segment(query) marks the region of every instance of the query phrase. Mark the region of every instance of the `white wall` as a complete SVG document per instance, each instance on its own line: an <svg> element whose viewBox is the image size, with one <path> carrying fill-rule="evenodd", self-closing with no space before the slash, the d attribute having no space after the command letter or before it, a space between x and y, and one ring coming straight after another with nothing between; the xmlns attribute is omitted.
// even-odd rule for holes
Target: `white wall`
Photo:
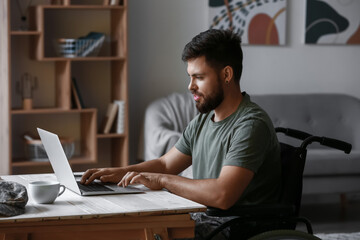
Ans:
<svg viewBox="0 0 360 240"><path fill-rule="evenodd" d="M129 83L130 135L130 161L134 161L136 157L140 131L146 106L153 100L173 92L183 92L187 91L188 78L185 65L181 59L181 54L184 46L194 36L200 32L207 29L206 22L206 11L207 1L201 0L129 0L128 28L129 60Z"/></svg>
<svg viewBox="0 0 360 240"><path fill-rule="evenodd" d="M305 0L288 0L287 13L287 46L283 47L249 46L243 46L244 56L244 74L242 80L242 89L253 93L306 93L310 92L329 93L346 93L360 98L360 46L322 45L307 45L303 44L305 23Z"/></svg>
<svg viewBox="0 0 360 240"><path fill-rule="evenodd" d="M128 28L129 38L129 88L130 124L130 154L132 162L136 157L138 143L145 107L153 100L175 91L180 92L187 91L188 78L185 65L181 60L181 53L184 46L195 35L207 29L207 0L129 0ZM346 93L360 98L360 46L319 46L303 44L305 19L305 0L288 0L287 13L287 45L280 47L256 46L243 46L244 56L244 69L241 83L242 89L252 94L273 93L307 93L311 92L338 93Z"/></svg>

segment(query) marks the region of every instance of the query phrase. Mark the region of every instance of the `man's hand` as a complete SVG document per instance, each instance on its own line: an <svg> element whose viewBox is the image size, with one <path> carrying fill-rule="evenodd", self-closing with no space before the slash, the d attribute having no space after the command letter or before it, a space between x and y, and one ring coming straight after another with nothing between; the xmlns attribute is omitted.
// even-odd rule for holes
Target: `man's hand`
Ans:
<svg viewBox="0 0 360 240"><path fill-rule="evenodd" d="M131 173L150 172L154 173L177 174L179 173L191 165L191 157L184 154L178 151L174 146L170 151L163 156L161 158L143 162L138 164L115 168L96 168L87 170L84 174L81 179L81 184L88 184L97 179L101 180L102 182L106 182L119 183L127 173L129 180L125 183L121 185L126 186L131 183L130 182L133 177L139 174L134 174L128 175ZM154 183L153 179L151 182Z"/></svg>
<svg viewBox="0 0 360 240"><path fill-rule="evenodd" d="M95 180L96 179L98 179L103 182L107 182L118 183L126 173L127 171L123 168L93 168L95 169L90 169L86 171L83 175L81 179L81 183L84 184L88 184Z"/></svg>
<svg viewBox="0 0 360 240"><path fill-rule="evenodd" d="M128 172L122 179L118 184L119 185L125 187L129 185L130 184L142 184L152 190L160 190L164 187L161 181L162 174L154 173L144 173L132 172Z"/></svg>

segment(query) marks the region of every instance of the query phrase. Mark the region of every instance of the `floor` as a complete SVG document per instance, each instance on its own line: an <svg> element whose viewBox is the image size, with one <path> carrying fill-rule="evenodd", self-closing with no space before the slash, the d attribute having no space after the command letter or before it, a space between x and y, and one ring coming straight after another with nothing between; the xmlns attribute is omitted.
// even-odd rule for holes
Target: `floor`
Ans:
<svg viewBox="0 0 360 240"><path fill-rule="evenodd" d="M346 209L347 210L343 211L339 202L334 203L312 204L303 204L300 215L308 218L311 222L313 227L314 233L343 233L360 232L360 200L355 201L348 201L346 204ZM301 230L305 230L305 226L301 226L297 229Z"/></svg>

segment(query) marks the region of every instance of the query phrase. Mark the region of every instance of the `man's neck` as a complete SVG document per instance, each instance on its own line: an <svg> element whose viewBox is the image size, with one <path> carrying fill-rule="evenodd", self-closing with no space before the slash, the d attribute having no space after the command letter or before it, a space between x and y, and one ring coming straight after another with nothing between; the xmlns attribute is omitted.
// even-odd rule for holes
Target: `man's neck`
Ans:
<svg viewBox="0 0 360 240"><path fill-rule="evenodd" d="M229 116L237 110L239 106L243 99L243 96L239 87L229 91L225 93L225 96L223 101L214 111L215 113L213 119L214 122L218 122L223 120Z"/></svg>

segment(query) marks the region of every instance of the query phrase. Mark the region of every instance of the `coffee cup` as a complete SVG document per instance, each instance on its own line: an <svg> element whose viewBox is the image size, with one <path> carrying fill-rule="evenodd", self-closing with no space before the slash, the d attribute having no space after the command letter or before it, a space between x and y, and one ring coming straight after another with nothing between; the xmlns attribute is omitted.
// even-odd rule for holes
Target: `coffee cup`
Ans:
<svg viewBox="0 0 360 240"><path fill-rule="evenodd" d="M30 198L34 200L36 203L43 204L49 204L54 202L56 198L62 194L66 190L65 186L56 181L35 181L29 183L29 192Z"/></svg>

